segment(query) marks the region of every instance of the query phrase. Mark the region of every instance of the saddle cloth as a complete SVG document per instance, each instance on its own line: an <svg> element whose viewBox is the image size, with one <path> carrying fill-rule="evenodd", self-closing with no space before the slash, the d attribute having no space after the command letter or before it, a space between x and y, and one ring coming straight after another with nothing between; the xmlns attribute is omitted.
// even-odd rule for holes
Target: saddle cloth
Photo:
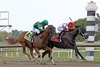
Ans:
<svg viewBox="0 0 100 67"><path fill-rule="evenodd" d="M59 42L60 41L60 37L58 36L52 36L51 39L51 41Z"/></svg>
<svg viewBox="0 0 100 67"><path fill-rule="evenodd" d="M31 41L32 33L31 31L30 31L26 33L24 37L26 40Z"/></svg>

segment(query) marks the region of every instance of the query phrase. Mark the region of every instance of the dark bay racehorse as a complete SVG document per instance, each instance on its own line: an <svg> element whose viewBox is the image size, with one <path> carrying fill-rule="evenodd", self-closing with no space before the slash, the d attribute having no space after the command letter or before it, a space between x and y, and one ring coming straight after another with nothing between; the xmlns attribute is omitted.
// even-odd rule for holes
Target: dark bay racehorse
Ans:
<svg viewBox="0 0 100 67"><path fill-rule="evenodd" d="M55 34L52 33L49 39L49 44L47 45L51 48L55 47L63 49L71 49L75 50L75 54L78 59L78 54L84 61L85 59L84 58L79 51L76 45L75 39L77 36L79 34L87 39L88 37L87 32L86 34L86 29L82 26L76 26L76 28L72 31L68 31L64 32L61 34L61 38L62 42L56 42L51 40L51 37ZM42 53L42 57L43 57L48 53L46 51Z"/></svg>
<svg viewBox="0 0 100 67"><path fill-rule="evenodd" d="M33 38L33 43L29 43L31 42L25 39L24 38L24 37L27 32L22 32L17 40L15 40L15 39L11 37L7 39L8 42L12 44L19 43L21 44L23 49L23 53L28 56L30 61L31 61L31 58L29 54L27 53L26 52L26 48L27 46L30 50L30 53L33 58L34 58L33 53L33 47L38 55L39 57L40 55L39 49L40 51L40 49L44 49L48 54L49 52L49 56L50 60L52 60L53 64L54 63L52 59L52 55L51 56L52 50L49 46L48 48L48 38L49 34L54 32L54 26L50 25L47 26L49 27L46 27L45 31L40 34L39 36L35 36L34 40ZM41 62L42 62L42 61L41 60Z"/></svg>

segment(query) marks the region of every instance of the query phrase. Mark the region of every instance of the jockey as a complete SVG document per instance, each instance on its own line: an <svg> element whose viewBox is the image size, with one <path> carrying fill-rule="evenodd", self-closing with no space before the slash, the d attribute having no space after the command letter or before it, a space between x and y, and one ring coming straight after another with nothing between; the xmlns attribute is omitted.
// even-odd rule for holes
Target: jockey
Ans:
<svg viewBox="0 0 100 67"><path fill-rule="evenodd" d="M43 22L39 22L39 21L35 23L34 23L32 32L32 36L31 36L30 40L32 43L32 39L34 35L37 35L42 34L40 33L44 31L46 25L48 25L48 21L46 20L41 21Z"/></svg>
<svg viewBox="0 0 100 67"><path fill-rule="evenodd" d="M60 25L58 28L58 31L72 31L74 28L74 22L70 22L68 23L63 23L61 27Z"/></svg>
<svg viewBox="0 0 100 67"><path fill-rule="evenodd" d="M67 30L67 23L63 23L62 25L58 27L58 31L60 31L60 32L64 30Z"/></svg>
<svg viewBox="0 0 100 67"><path fill-rule="evenodd" d="M63 23L61 27L60 25L58 28L58 31L60 31L59 36L60 37L63 32L68 31L72 31L74 28L74 22L71 22L67 23Z"/></svg>
<svg viewBox="0 0 100 67"><path fill-rule="evenodd" d="M39 34L44 31L46 25L48 25L48 21L46 20L41 21L43 22L38 22L40 21L36 22L33 26L33 28L32 32L38 34Z"/></svg>
<svg viewBox="0 0 100 67"><path fill-rule="evenodd" d="M46 25L48 25L48 21L47 20L43 20L41 23L41 24L43 28L44 31Z"/></svg>
<svg viewBox="0 0 100 67"><path fill-rule="evenodd" d="M68 31L72 31L74 28L74 22L69 22L68 25Z"/></svg>

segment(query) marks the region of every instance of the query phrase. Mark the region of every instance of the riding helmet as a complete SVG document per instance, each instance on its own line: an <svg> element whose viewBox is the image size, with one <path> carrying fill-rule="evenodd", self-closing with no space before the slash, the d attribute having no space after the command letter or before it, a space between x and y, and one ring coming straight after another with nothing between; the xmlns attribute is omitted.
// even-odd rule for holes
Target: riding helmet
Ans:
<svg viewBox="0 0 100 67"><path fill-rule="evenodd" d="M74 22L70 22L69 21L68 26L71 25L69 26L74 26Z"/></svg>
<svg viewBox="0 0 100 67"><path fill-rule="evenodd" d="M40 22L46 25L48 25L48 21L46 20L42 20L44 21Z"/></svg>

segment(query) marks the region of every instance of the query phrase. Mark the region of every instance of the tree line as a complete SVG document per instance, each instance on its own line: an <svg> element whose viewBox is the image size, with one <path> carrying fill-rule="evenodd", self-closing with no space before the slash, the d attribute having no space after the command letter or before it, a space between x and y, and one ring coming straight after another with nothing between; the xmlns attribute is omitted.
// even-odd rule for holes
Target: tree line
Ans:
<svg viewBox="0 0 100 67"><path fill-rule="evenodd" d="M5 41L6 37L8 37L10 35L14 37L15 39L19 39L18 38L21 33L22 32L24 31L19 31L16 29L14 30L13 30L10 32L4 31L0 31L0 42L1 42ZM77 26L78 25L86 27L87 23L86 18L81 18L79 19L75 21L74 20L74 25ZM96 32L95 35L95 41L99 41L100 39L100 21L97 17L96 19L96 25L97 23L99 27L98 31L99 29L99 32ZM78 35L78 37L76 39L77 42L84 41L85 39Z"/></svg>

